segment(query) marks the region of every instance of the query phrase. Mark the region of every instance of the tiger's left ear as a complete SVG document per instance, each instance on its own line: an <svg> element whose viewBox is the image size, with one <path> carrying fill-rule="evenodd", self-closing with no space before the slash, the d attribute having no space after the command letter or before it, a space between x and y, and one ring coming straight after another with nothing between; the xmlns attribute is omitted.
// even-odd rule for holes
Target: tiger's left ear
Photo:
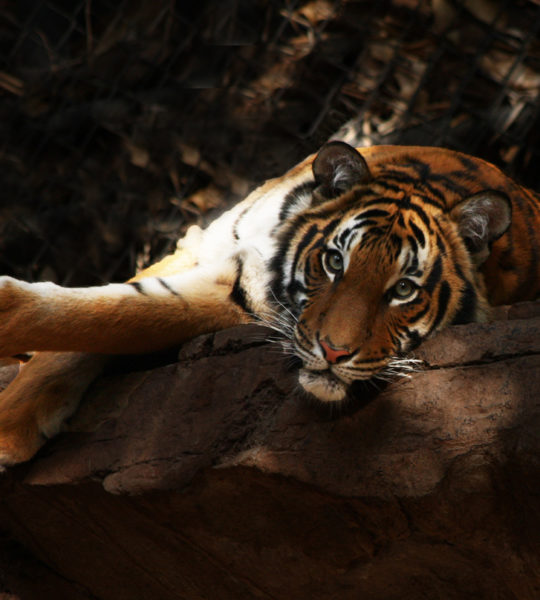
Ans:
<svg viewBox="0 0 540 600"><path fill-rule="evenodd" d="M512 209L510 200L504 193L494 190L484 190L465 199L455 206L450 213L451 218L457 223L459 232L477 264L481 264L488 258L491 244L506 232L511 223Z"/></svg>
<svg viewBox="0 0 540 600"><path fill-rule="evenodd" d="M369 181L371 176L367 163L357 150L344 142L332 141L322 146L313 162L312 169L317 187L314 192L314 199L322 201L334 198L350 189L355 185Z"/></svg>

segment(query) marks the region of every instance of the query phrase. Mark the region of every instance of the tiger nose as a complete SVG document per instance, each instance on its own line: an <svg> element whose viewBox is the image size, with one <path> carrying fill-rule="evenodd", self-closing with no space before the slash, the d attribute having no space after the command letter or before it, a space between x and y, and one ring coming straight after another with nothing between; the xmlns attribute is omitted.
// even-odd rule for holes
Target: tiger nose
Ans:
<svg viewBox="0 0 540 600"><path fill-rule="evenodd" d="M333 346L329 343L319 339L319 343L322 349L324 357L329 363L336 363L339 359L350 356L351 352L347 349L343 348L338 348Z"/></svg>

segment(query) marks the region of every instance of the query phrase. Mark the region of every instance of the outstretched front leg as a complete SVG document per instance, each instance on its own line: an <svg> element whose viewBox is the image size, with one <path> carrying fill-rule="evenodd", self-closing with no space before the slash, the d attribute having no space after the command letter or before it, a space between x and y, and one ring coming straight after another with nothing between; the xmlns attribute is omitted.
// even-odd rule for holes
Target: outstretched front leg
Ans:
<svg viewBox="0 0 540 600"><path fill-rule="evenodd" d="M242 308L232 299L231 294L237 277L234 260L227 264L228 269L213 270L198 267L177 275L162 277L148 277L122 284L112 284L100 287L78 288L64 288L51 283L26 283L7 277L0 277L0 356L11 356L27 351L68 351L102 353L138 353L154 351L172 346L200 334L224 328L247 321L248 317Z"/></svg>

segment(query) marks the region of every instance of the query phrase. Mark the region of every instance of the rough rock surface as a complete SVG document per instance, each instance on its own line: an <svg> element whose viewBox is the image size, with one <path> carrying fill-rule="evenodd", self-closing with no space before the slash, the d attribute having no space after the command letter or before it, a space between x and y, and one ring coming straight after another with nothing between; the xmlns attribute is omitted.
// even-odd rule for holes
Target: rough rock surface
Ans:
<svg viewBox="0 0 540 600"><path fill-rule="evenodd" d="M370 403L362 398L340 410L326 410L302 397L296 385L295 375L274 345L265 343L260 328L239 328L196 339L182 349L178 363L134 373L109 375L96 382L68 431L47 445L31 463L9 470L0 480L0 599L138 600L339 599L395 600L438 599L536 600L540 595L540 303L530 303L500 310L498 322L452 328L420 347L416 356L425 362L425 370L386 386Z"/></svg>

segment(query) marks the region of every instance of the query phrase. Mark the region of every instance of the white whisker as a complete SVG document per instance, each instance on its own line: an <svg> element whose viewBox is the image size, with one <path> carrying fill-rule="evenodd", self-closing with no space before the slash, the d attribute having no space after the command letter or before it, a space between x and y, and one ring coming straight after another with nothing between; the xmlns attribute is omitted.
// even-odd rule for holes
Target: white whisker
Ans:
<svg viewBox="0 0 540 600"><path fill-rule="evenodd" d="M413 374L421 371L424 363L421 360L410 357L392 357L388 362L385 368L373 376L376 378L384 381L391 382L399 378L411 378Z"/></svg>
<svg viewBox="0 0 540 600"><path fill-rule="evenodd" d="M276 296L272 289L270 289L272 296L277 304L283 308L289 315L296 324L298 320L297 318L290 309L281 302Z"/></svg>

